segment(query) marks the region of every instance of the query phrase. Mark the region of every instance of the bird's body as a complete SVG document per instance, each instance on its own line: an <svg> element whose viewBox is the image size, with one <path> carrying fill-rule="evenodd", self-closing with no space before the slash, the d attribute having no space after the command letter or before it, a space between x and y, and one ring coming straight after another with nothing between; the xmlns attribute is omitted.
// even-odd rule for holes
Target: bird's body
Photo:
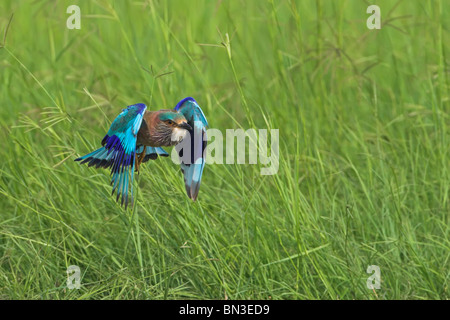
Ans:
<svg viewBox="0 0 450 320"><path fill-rule="evenodd" d="M206 146L206 130L207 122L201 109L193 98L189 97L180 101L174 110L166 109L150 112L144 104L130 105L119 114L113 122L102 142L102 148L75 160L95 167L111 168L113 191L117 190L117 201L122 194L122 204L128 205L128 190L130 186L132 192L133 174L135 170L139 171L141 163L158 158L158 156L168 156L168 153L161 147L175 146L181 158L181 166L184 176L186 190L189 197L195 201L197 197L205 162L204 153ZM190 141L183 142L188 136ZM187 152L190 156L183 158Z"/></svg>
<svg viewBox="0 0 450 320"><path fill-rule="evenodd" d="M138 133L137 140L138 145L144 145L154 147L172 146L178 144L186 135L188 131L192 129L187 123L186 118L181 114L172 110L166 109L156 111L145 111L142 123ZM168 120L171 123L167 124Z"/></svg>

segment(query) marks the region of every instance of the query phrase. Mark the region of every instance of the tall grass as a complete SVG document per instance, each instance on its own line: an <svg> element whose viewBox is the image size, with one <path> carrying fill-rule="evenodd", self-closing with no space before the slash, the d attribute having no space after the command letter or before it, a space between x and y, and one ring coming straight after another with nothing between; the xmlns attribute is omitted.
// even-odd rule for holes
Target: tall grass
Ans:
<svg viewBox="0 0 450 320"><path fill-rule="evenodd" d="M0 7L0 39L9 27L0 56L0 137L3 142L0 152L0 299L448 299L450 243L449 236L449 69L448 65L450 8L448 1L377 1L382 13L382 29L369 31L366 26L368 2L360 1L146 1L74 1L3 1ZM280 129L280 169L275 176L260 176L261 165L207 165L198 201L194 203L186 197L180 169L167 158L145 164L137 181L137 201L134 210L123 211L110 196L109 172L80 166L72 160L98 147L113 118L127 105L144 102L152 109L171 108L183 97L194 96L202 107L212 128L255 128ZM79 4L82 14L81 30L66 29L67 5ZM67 266L78 265L82 271L81 290L66 289ZM381 272L381 289L372 291L366 287L368 265L379 265Z"/></svg>

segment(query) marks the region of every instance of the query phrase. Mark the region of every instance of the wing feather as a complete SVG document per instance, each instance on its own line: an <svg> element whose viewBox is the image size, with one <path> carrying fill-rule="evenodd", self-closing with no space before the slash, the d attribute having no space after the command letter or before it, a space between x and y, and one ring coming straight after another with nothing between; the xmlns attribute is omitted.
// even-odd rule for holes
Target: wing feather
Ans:
<svg viewBox="0 0 450 320"><path fill-rule="evenodd" d="M102 167L107 168L111 167L111 184L113 187L112 193L117 192L117 201L121 198L121 205L125 204L126 209L129 202L129 195L131 195L131 202L133 202L133 187L136 147L137 135L142 123L143 116L147 107L143 104L136 104L129 106L120 113L113 122L102 142L103 147L97 150L75 160L76 161L83 161L80 163L86 163L90 166Z"/></svg>
<svg viewBox="0 0 450 320"><path fill-rule="evenodd" d="M207 144L206 127L209 125L202 110L196 101L191 97L187 97L179 102L174 109L183 114L187 120L192 129L189 133L188 137L175 147L181 159L181 167L184 177L185 186L187 194L194 202L197 198L201 182L202 175L206 160L204 154Z"/></svg>

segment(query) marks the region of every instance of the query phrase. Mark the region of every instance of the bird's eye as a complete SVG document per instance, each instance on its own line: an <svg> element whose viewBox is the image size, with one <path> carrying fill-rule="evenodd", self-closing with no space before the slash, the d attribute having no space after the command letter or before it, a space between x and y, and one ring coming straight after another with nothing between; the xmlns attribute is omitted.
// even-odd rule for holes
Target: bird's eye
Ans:
<svg viewBox="0 0 450 320"><path fill-rule="evenodd" d="M174 124L172 123L174 122L170 120L169 119L166 123L170 125Z"/></svg>

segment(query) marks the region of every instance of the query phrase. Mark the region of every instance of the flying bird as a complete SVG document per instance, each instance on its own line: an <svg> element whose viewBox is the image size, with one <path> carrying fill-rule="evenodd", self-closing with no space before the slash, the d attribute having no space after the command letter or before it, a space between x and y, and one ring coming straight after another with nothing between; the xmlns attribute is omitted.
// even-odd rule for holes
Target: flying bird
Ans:
<svg viewBox="0 0 450 320"><path fill-rule="evenodd" d="M127 208L130 194L133 203L133 180L135 171L140 172L141 164L158 158L158 156L168 157L169 155L162 147L174 146L180 158L180 164L184 177L185 186L188 197L195 201L197 198L205 162L204 150L207 144L206 129L208 125L205 115L194 98L188 97L180 101L173 110L169 109L164 109L156 111L149 111L144 103L132 104L125 109L115 118L102 142L103 147L74 160L99 168L111 168L111 185L113 186L112 195L116 192L117 196L116 201L121 198L121 204Z"/></svg>

